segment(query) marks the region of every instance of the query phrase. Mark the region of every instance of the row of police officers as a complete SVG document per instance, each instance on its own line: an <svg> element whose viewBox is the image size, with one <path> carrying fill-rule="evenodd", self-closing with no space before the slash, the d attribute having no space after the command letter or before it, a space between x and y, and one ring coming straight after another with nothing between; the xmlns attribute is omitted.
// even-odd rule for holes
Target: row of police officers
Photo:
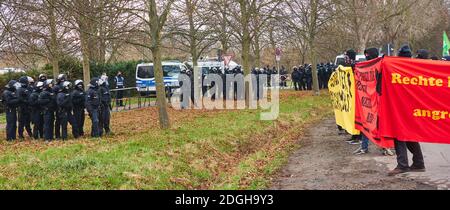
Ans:
<svg viewBox="0 0 450 210"><path fill-rule="evenodd" d="M295 67L293 69L291 76L294 86L295 90L297 91L308 90L312 90L312 85L313 81L312 76L312 68L310 64L304 64L303 66ZM319 84L319 88L322 89L326 89L328 86L328 82L330 78L332 73L336 68L335 64L329 63L320 63L322 64L317 64L317 69Z"/></svg>
<svg viewBox="0 0 450 210"><path fill-rule="evenodd" d="M103 79L95 78L90 81L87 92L84 91L85 86L83 80L77 80L73 83L67 80L66 75L60 74L56 80L52 79L48 79L46 75L40 74L37 83L30 77L24 76L17 80L12 80L8 82L2 95L2 101L4 105L6 116L6 135L7 141L12 141L16 140L16 133L20 139L24 139L24 132L26 132L30 138L51 141L55 139L68 140L68 124L72 125L72 134L75 139L84 136L85 112L86 109L92 121L91 137L100 137L111 132L110 127L111 95L107 82Z"/></svg>

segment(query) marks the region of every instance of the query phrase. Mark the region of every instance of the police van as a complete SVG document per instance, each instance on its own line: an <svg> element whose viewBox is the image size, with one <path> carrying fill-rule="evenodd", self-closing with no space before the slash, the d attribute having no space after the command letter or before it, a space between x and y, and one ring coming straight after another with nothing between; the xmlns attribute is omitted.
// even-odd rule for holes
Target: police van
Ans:
<svg viewBox="0 0 450 210"><path fill-rule="evenodd" d="M136 82L137 90L143 95L148 95L156 93L156 87L154 67L154 63L144 63L142 64L138 64L136 68ZM179 76L182 71L187 71L188 69L185 64L178 61L163 61L162 64L164 82L165 88L171 90L179 88L179 79L178 81Z"/></svg>
<svg viewBox="0 0 450 210"><path fill-rule="evenodd" d="M225 73L225 65L224 61L220 61L216 58L205 58L207 59L202 59L197 62L198 64L198 68L201 68L201 71L203 75L206 75L212 73L211 70L214 69L218 69L223 73ZM239 66L240 65L233 61L230 61L229 65L228 63L228 68L231 70ZM186 62L186 65L192 70L194 69L192 60L188 62Z"/></svg>

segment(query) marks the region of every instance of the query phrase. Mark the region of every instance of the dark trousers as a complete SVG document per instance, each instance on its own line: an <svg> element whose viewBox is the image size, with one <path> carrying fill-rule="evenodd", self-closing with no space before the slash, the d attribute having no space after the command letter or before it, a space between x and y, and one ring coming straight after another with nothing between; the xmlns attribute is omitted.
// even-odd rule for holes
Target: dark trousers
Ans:
<svg viewBox="0 0 450 210"><path fill-rule="evenodd" d="M297 91L301 90L301 86L299 81L293 81L295 90Z"/></svg>
<svg viewBox="0 0 450 210"><path fill-rule="evenodd" d="M117 92L116 105L119 106L123 106L123 103L124 91L122 90L118 91ZM125 87L123 86L118 86L117 89L121 89Z"/></svg>
<svg viewBox="0 0 450 210"><path fill-rule="evenodd" d="M36 139L44 138L43 124L44 122L42 112L38 110L32 112L33 133L33 138Z"/></svg>
<svg viewBox="0 0 450 210"><path fill-rule="evenodd" d="M57 117L60 124L61 130L61 136L62 140L67 140L68 136L67 132L68 120L68 115L67 111L59 111Z"/></svg>
<svg viewBox="0 0 450 210"><path fill-rule="evenodd" d="M53 133L55 126L54 127L55 116L53 111L46 110L45 112L44 110L44 123L43 127L44 133L44 139L48 141L54 140L53 139L54 136Z"/></svg>
<svg viewBox="0 0 450 210"><path fill-rule="evenodd" d="M17 123L17 112L16 108L6 108L6 124L7 122L6 129L7 141L12 141L16 139Z"/></svg>
<svg viewBox="0 0 450 210"><path fill-rule="evenodd" d="M111 132L110 129L110 116L111 116L109 107L103 107L101 110L102 113L101 114L100 134L102 135L103 133L103 129L105 132L105 134L109 134Z"/></svg>
<svg viewBox="0 0 450 210"><path fill-rule="evenodd" d="M409 164L408 155L407 151L409 150L413 155L413 164L412 166L419 168L424 168L425 166L424 159L421 148L420 144L416 142L405 142L397 140L394 141L395 144L395 148L397 157L397 161L398 165L397 168L402 169L407 169L410 167Z"/></svg>
<svg viewBox="0 0 450 210"><path fill-rule="evenodd" d="M71 112L73 111L69 111L67 112L68 122L72 127L72 134L74 138L78 138L80 136L78 126L78 124L73 113Z"/></svg>
<svg viewBox="0 0 450 210"><path fill-rule="evenodd" d="M312 81L307 81L307 90L312 90Z"/></svg>
<svg viewBox="0 0 450 210"><path fill-rule="evenodd" d="M84 130L85 114L84 109L78 108L74 108L73 112L73 116L76 124L77 126L77 135L79 136L83 136L84 134Z"/></svg>
<svg viewBox="0 0 450 210"><path fill-rule="evenodd" d="M60 139L61 137L61 125L58 117L56 116L59 116L59 111L56 111L55 114L56 118L54 123L54 127L55 131L54 129L55 137L56 139Z"/></svg>
<svg viewBox="0 0 450 210"><path fill-rule="evenodd" d="M99 109L94 109L89 113L92 123L91 132L91 136L95 138L102 136L100 135L99 122Z"/></svg>
<svg viewBox="0 0 450 210"><path fill-rule="evenodd" d="M23 134L25 129L29 137L32 137L31 120L31 115L28 110L24 109L26 110L21 110L18 115L18 132L19 138L24 138Z"/></svg>
<svg viewBox="0 0 450 210"><path fill-rule="evenodd" d="M299 89L303 91L306 90L307 90L306 82L302 79L302 81L301 79L299 83L300 87Z"/></svg>

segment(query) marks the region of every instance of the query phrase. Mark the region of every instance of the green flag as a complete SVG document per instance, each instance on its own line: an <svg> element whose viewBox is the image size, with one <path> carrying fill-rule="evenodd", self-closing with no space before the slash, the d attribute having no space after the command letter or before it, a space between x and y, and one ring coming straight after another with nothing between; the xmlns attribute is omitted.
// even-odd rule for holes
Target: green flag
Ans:
<svg viewBox="0 0 450 210"><path fill-rule="evenodd" d="M443 37L443 56L449 56L450 44L449 38L448 37L445 31L444 30Z"/></svg>

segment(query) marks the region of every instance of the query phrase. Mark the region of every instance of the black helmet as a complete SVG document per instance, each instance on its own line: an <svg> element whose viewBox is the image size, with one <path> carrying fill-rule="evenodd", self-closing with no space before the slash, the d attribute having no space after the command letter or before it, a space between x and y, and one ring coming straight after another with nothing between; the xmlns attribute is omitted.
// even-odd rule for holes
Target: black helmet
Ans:
<svg viewBox="0 0 450 210"><path fill-rule="evenodd" d="M27 76L23 76L19 78L19 83L23 84L24 85L28 85L29 84L28 77Z"/></svg>
<svg viewBox="0 0 450 210"><path fill-rule="evenodd" d="M91 79L89 86L92 87L98 87L99 85L99 79L98 78L95 78Z"/></svg>
<svg viewBox="0 0 450 210"><path fill-rule="evenodd" d="M10 89L15 89L16 87L17 81L16 80L12 80L8 82L8 83L5 87L5 88Z"/></svg>

